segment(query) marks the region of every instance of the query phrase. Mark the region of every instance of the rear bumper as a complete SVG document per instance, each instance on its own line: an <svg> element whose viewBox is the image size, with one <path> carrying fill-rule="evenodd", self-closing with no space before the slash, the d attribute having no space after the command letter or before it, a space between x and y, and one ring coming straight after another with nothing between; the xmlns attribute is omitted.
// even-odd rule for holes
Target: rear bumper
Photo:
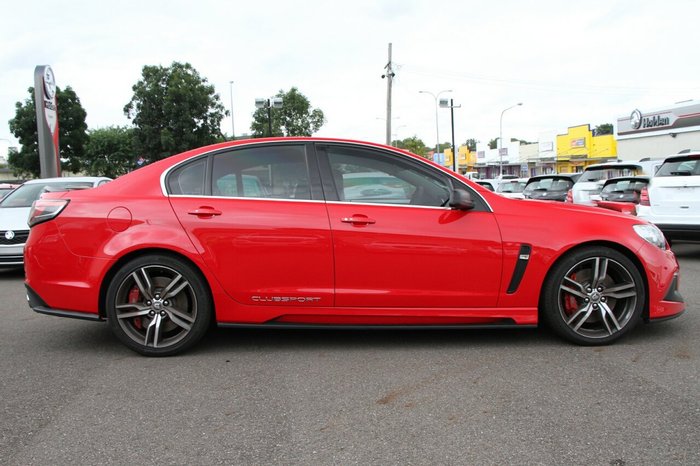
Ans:
<svg viewBox="0 0 700 466"><path fill-rule="evenodd" d="M25 284L27 292L27 300L30 308L38 313L49 315L95 321L103 321L104 319L98 314L65 310L55 309L48 306L34 290L30 286Z"/></svg>

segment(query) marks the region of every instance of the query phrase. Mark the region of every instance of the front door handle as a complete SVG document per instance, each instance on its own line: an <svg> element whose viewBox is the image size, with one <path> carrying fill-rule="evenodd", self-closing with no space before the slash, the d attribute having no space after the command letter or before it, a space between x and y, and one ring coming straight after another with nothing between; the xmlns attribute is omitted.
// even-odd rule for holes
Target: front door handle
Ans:
<svg viewBox="0 0 700 466"><path fill-rule="evenodd" d="M222 215L222 212L209 206L200 206L199 208L186 212L190 215L193 215L202 218L213 218L211 217Z"/></svg>
<svg viewBox="0 0 700 466"><path fill-rule="evenodd" d="M374 219L361 214L355 214L354 216L341 218L341 222L346 223L350 223L354 225L367 225L377 223Z"/></svg>

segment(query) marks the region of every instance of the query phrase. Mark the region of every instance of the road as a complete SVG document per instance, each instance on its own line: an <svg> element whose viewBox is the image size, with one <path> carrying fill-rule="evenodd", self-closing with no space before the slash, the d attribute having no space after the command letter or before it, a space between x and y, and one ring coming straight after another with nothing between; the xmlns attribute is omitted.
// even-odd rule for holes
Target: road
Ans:
<svg viewBox="0 0 700 466"><path fill-rule="evenodd" d="M643 325L614 346L592 348L572 346L545 330L499 331L298 331L216 330L204 343L180 357L147 359L131 352L114 339L104 324L34 314L25 303L21 273L0 271L0 349L0 465L139 464L381 464L554 464L619 465L700 464L700 245L680 244L674 246L681 264L681 290L687 302L687 312L678 319L654 325Z"/></svg>

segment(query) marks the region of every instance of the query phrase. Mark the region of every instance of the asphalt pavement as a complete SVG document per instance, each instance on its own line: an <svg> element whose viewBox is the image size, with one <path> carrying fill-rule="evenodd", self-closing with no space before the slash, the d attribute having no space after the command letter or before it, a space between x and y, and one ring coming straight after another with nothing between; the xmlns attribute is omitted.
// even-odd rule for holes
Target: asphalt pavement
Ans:
<svg viewBox="0 0 700 466"><path fill-rule="evenodd" d="M675 244L681 267L681 291L687 302L687 313L671 322L640 326L618 343L607 347L578 347L562 341L545 329L490 331L384 331L214 330L204 342L182 356L158 359L146 358L133 353L113 338L106 324L34 314L26 305L21 272L0 270L0 465L151 464L360 465L463 464L698 465L700 456L700 244Z"/></svg>

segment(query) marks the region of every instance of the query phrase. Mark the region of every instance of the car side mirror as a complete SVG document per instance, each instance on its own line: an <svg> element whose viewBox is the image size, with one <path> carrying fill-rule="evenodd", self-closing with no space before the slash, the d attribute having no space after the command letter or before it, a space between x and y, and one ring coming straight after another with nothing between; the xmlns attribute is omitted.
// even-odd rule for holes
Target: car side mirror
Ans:
<svg viewBox="0 0 700 466"><path fill-rule="evenodd" d="M470 210L474 208L474 203L472 199L471 194L467 191L461 188L457 188L452 190L449 203L450 207L461 210Z"/></svg>

